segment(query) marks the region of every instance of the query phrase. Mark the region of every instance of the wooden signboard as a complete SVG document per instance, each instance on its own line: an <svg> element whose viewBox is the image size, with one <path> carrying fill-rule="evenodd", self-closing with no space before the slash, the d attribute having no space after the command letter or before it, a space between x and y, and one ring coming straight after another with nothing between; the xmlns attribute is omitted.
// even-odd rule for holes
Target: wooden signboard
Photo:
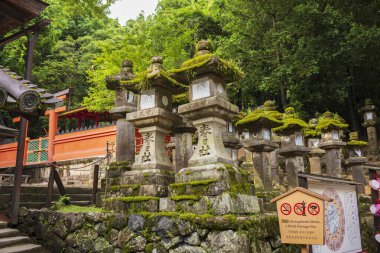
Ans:
<svg viewBox="0 0 380 253"><path fill-rule="evenodd" d="M282 243L294 244L317 245L324 245L325 227L325 201L330 201L330 198L313 192L300 187L297 187L271 200L271 202L276 202L278 215L281 238Z"/></svg>

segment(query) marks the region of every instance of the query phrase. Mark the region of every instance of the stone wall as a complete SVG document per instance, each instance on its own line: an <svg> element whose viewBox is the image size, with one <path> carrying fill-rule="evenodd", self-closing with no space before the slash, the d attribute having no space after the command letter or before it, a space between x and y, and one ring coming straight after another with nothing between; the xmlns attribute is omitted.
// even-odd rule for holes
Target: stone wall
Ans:
<svg viewBox="0 0 380 253"><path fill-rule="evenodd" d="M161 253L165 252L178 253L199 253L214 252L243 253L288 252L294 253L300 251L296 247L282 245L279 238L278 221L276 215L259 215L240 217L229 215L220 216L187 214L183 213L144 213L127 215L119 213L63 213L45 210L23 210L18 228L29 235L37 241L53 252L65 252L69 253L80 252L151 252Z"/></svg>

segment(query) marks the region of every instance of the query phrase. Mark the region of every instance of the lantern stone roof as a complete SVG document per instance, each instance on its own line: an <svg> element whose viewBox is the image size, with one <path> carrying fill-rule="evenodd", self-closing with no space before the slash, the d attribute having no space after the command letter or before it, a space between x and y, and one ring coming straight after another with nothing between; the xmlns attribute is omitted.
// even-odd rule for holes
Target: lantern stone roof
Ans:
<svg viewBox="0 0 380 253"><path fill-rule="evenodd" d="M17 136L18 134L18 130L6 127L0 124L0 137L13 138Z"/></svg>
<svg viewBox="0 0 380 253"><path fill-rule="evenodd" d="M289 107L285 109L285 112L282 119L283 125L279 126L280 127L273 128L273 131L279 133L285 133L285 132L301 130L309 127L309 126L306 122L299 118L298 114L295 111L293 107Z"/></svg>
<svg viewBox="0 0 380 253"><path fill-rule="evenodd" d="M211 44L207 40L202 40L197 43L196 48L196 52L193 58L184 62L178 69L175 69L168 71L172 74L174 74L174 78L178 81L182 83L189 84L193 80L199 76L204 74L213 73L221 77L226 83L230 83L238 80L242 78L243 72L234 64L226 60L222 59L215 54L213 52Z"/></svg>
<svg viewBox="0 0 380 253"><path fill-rule="evenodd" d="M151 58L151 64L147 70L136 74L133 79L127 80L121 80L119 85L136 93L142 90L148 90L155 87L160 87L169 90L174 94L179 94L184 92L188 87L173 78L173 74L165 70L162 65L163 61L162 57L156 56Z"/></svg>
<svg viewBox="0 0 380 253"><path fill-rule="evenodd" d="M321 135L321 131L318 131L315 129L318 123L318 119L314 118L313 118L309 120L308 127L304 129L303 128L303 133L305 137L317 137Z"/></svg>
<svg viewBox="0 0 380 253"><path fill-rule="evenodd" d="M0 35L4 35L9 32L19 27L29 21L40 15L40 14L48 5L48 4L40 0L3 0L0 3Z"/></svg>
<svg viewBox="0 0 380 253"><path fill-rule="evenodd" d="M278 127L282 125L282 113L279 112L275 110L275 106L273 101L266 101L263 106L259 107L243 118L236 122L236 126L241 129L247 128L251 126L255 126L260 125L271 127Z"/></svg>
<svg viewBox="0 0 380 253"><path fill-rule="evenodd" d="M328 112L325 112L319 120L319 121L315 129L319 131L326 131L335 129L338 130L343 130L348 128L350 126L349 125L344 123L344 121L339 115L331 113L332 112L326 111Z"/></svg>
<svg viewBox="0 0 380 253"><path fill-rule="evenodd" d="M349 135L349 142L346 143L347 146L356 147L363 147L368 145L368 143L364 141L359 140L358 136L358 132L350 132Z"/></svg>
<svg viewBox="0 0 380 253"><path fill-rule="evenodd" d="M47 92L43 89L34 84L29 81L24 79L8 69L0 66L0 109L3 108L12 111L18 112L22 114L31 114L40 113L47 107L55 104L64 100L59 98L53 94Z"/></svg>

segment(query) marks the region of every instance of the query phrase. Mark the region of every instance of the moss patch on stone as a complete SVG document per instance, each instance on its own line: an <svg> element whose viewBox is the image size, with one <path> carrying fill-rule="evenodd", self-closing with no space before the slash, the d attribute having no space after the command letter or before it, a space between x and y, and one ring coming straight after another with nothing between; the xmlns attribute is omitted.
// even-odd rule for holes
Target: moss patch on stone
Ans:
<svg viewBox="0 0 380 253"><path fill-rule="evenodd" d="M122 162L116 162L110 163L109 169L112 170L120 169L125 170L130 170L131 168L131 164L133 164L129 161L126 161Z"/></svg>
<svg viewBox="0 0 380 253"><path fill-rule="evenodd" d="M63 205L65 206L61 206L55 211L66 213L83 213L96 212L96 213L111 212L100 208L98 208L94 206L86 206L68 205Z"/></svg>
<svg viewBox="0 0 380 253"><path fill-rule="evenodd" d="M194 195L180 195L176 196L171 196L170 199L174 201L184 201L188 200L197 201L200 199L200 196Z"/></svg>
<svg viewBox="0 0 380 253"><path fill-rule="evenodd" d="M261 109L255 109L254 111L247 115L247 116L236 122L236 126L240 126L242 127L247 124L251 124L257 122L261 120L266 120L273 123L275 125L282 125L282 115L280 112L276 111L272 111Z"/></svg>
<svg viewBox="0 0 380 253"><path fill-rule="evenodd" d="M169 72L174 74L179 73L186 73L187 76L191 76L195 74L196 69L207 65L212 63L217 62L217 70L224 74L224 75L230 79L227 81L232 81L240 79L244 74L242 70L235 64L231 62L226 60L220 59L217 55L210 53L211 54L200 55L186 61L177 69L170 70Z"/></svg>
<svg viewBox="0 0 380 253"><path fill-rule="evenodd" d="M275 132L281 132L288 129L295 128L303 129L308 127L308 124L304 121L302 119L292 118L285 118L282 120L283 124L284 125L271 129Z"/></svg>
<svg viewBox="0 0 380 253"><path fill-rule="evenodd" d="M159 198L158 197L150 196L133 196L129 197L120 197L110 198L105 201L120 201L128 203L139 202L147 201L152 200L159 200Z"/></svg>
<svg viewBox="0 0 380 253"><path fill-rule="evenodd" d="M367 142L358 140L352 140L348 142L347 141L347 146L357 146L361 147L369 145L368 144Z"/></svg>
<svg viewBox="0 0 380 253"><path fill-rule="evenodd" d="M315 128L317 131L321 131L331 129L336 129L343 130L348 128L350 126L349 125L344 123L344 121L338 114L334 114L330 112L325 112L321 118L320 116L318 123Z"/></svg>
<svg viewBox="0 0 380 253"><path fill-rule="evenodd" d="M125 185L115 185L110 187L110 190L113 191L118 191L123 188L131 188L132 191L138 190L140 186L141 185L135 184L127 184Z"/></svg>

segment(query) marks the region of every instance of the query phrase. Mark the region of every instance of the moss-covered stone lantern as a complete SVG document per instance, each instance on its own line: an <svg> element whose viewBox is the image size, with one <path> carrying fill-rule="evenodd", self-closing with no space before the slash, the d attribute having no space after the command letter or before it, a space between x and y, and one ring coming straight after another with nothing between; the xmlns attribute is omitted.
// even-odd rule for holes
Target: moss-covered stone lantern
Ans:
<svg viewBox="0 0 380 253"><path fill-rule="evenodd" d="M322 168L321 163L321 157L325 154L324 150L319 148L319 145L321 141L321 133L315 129L318 123L318 119L314 118L310 120L309 121L308 128L303 129L305 140L306 144L307 142L307 147L310 148L310 152L307 154L308 156L310 167L310 173L312 174L316 174L320 175L322 173L321 168Z"/></svg>
<svg viewBox="0 0 380 253"><path fill-rule="evenodd" d="M254 164L255 169L259 177L260 182L255 182L258 189L261 185L266 190L272 190L272 179L271 168L269 160L270 156L270 152L278 148L278 144L272 141L272 128L283 125L281 120L282 116L281 112L276 111L275 106L273 101L266 101L263 106L256 109L251 113L236 123L239 131L243 133L243 147L249 151L253 152L253 156L256 157Z"/></svg>
<svg viewBox="0 0 380 253"><path fill-rule="evenodd" d="M126 120L126 114L130 112L136 111L136 97L134 92L127 86L121 85L121 81L127 81L132 79L136 76L133 73L133 62L129 60L123 60L122 65L121 71L119 74L112 76L107 76L106 81L107 88L111 90L115 90L116 94L115 101L115 106L109 111L113 119L117 121L116 140L116 162L127 161L134 161L135 153L135 129L131 123Z"/></svg>
<svg viewBox="0 0 380 253"><path fill-rule="evenodd" d="M168 202L175 201L177 208L189 212L205 213L209 207L214 214L225 214L230 213L251 214L259 211L258 201L254 193L254 185L248 173L236 167L231 155L224 145L228 124L238 112L238 107L230 103L227 98L226 84L237 80L240 76L240 72L234 65L212 53L212 46L206 41L201 39L196 46L196 52L193 58L183 63L180 68L171 71L178 82L188 85L189 89L189 102L178 107L178 113L197 129L198 138L196 148L188 162L188 167L181 169L175 176L175 184L170 185L170 200L164 204L162 199L162 206L169 207ZM196 194L201 196L196 198L196 202L192 199L190 204L187 196ZM166 208L161 210L171 211Z"/></svg>
<svg viewBox="0 0 380 253"><path fill-rule="evenodd" d="M368 152L368 158L371 160L376 160L379 152L378 153L377 132L376 128L377 122L377 109L372 100L373 99L366 99L365 101L365 105L361 108L360 112L362 113L364 120L363 124L361 125L367 129L368 143L367 154Z"/></svg>
<svg viewBox="0 0 380 253"><path fill-rule="evenodd" d="M283 116L283 120L282 118L283 125L275 128L272 130L281 136L281 147L277 153L285 157L285 163L287 175L287 181L289 187L294 187L298 186L298 172L305 172L304 160L304 156L311 150L305 146L303 130L309 126L306 122L299 118L293 107L287 107Z"/></svg>
<svg viewBox="0 0 380 253"><path fill-rule="evenodd" d="M122 82L122 84L137 92L140 90L137 102L137 111L126 114L126 119L139 129L143 142L141 149L132 166L132 171L125 172L123 176L123 183L129 185L139 184L139 195L158 196L163 196L167 195L167 185L174 180L173 170L173 166L167 154L166 150L165 137L172 132L174 124L180 120L179 116L172 113L172 95L182 91L181 84L171 78L167 71L162 66L163 61L161 57L157 56L151 59L151 64L147 71L136 75L134 79Z"/></svg>
<svg viewBox="0 0 380 253"><path fill-rule="evenodd" d="M367 142L359 140L358 137L358 133L356 132L352 132L349 134L350 140L347 144L348 154L349 152L349 157L346 162L346 164L350 169L351 167L352 173L353 181L358 182L363 184L358 186L357 188L359 193L364 194L365 192L365 188L366 182L363 169L363 165L368 162L368 158L364 157L363 150L363 148L367 146L368 144Z"/></svg>
<svg viewBox="0 0 380 253"><path fill-rule="evenodd" d="M322 139L319 145L320 148L325 150L326 163L327 175L334 177L342 177L341 153L341 149L347 144L341 140L341 131L348 128L348 124L345 124L339 116L334 114L330 112L325 112L319 121L315 129L321 132Z"/></svg>

